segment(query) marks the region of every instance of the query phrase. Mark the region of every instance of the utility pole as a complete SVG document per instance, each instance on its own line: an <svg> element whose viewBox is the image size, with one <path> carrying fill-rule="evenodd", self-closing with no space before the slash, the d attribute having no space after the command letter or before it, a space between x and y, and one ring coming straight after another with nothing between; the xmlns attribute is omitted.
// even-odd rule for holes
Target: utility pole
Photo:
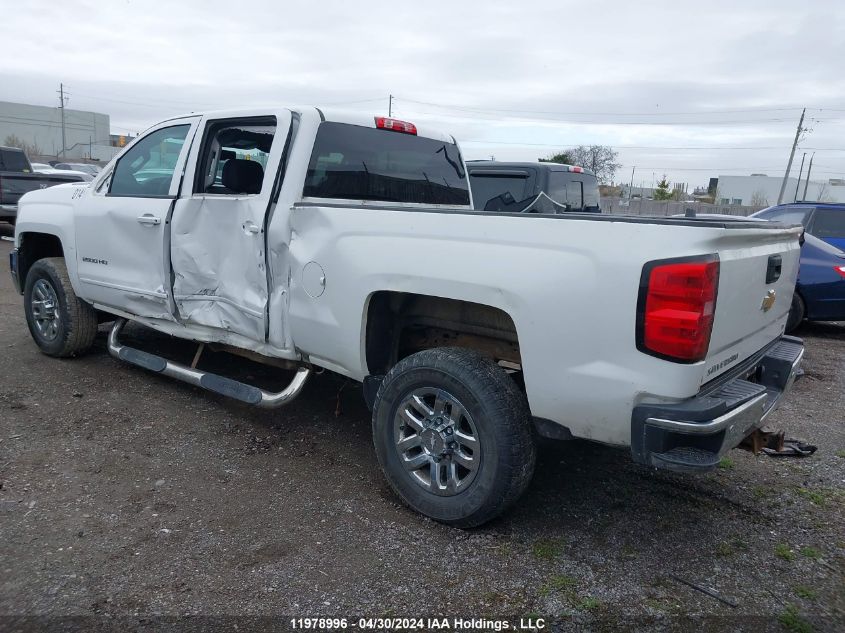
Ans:
<svg viewBox="0 0 845 633"><path fill-rule="evenodd" d="M60 100L61 124L62 138L62 147L61 154L62 160L65 160L66 137L65 120L65 99L63 87L63 83L60 83L60 88L59 92Z"/></svg>
<svg viewBox="0 0 845 633"><path fill-rule="evenodd" d="M803 167L806 156L806 152L803 154L800 168L795 191L793 203L797 201L797 196L800 185L800 183L803 173Z"/></svg>
<svg viewBox="0 0 845 633"><path fill-rule="evenodd" d="M634 166L632 170L631 182L629 188L629 204L632 200L633 188L634 175L636 167Z"/></svg>
<svg viewBox="0 0 845 633"><path fill-rule="evenodd" d="M803 195L802 200L806 200L807 194L808 185L810 180L810 176L812 168L813 160L815 151L812 153L810 163L809 161L808 171L805 183L804 191Z"/></svg>
<svg viewBox="0 0 845 633"><path fill-rule="evenodd" d="M796 148L802 129L806 108L804 108L800 117L790 155L788 163L778 197L777 204L781 204L782 202L786 186L790 171Z"/></svg>
<svg viewBox="0 0 845 633"><path fill-rule="evenodd" d="M392 109L393 95L391 94L389 94L389 109L388 116L391 117L392 117Z"/></svg>

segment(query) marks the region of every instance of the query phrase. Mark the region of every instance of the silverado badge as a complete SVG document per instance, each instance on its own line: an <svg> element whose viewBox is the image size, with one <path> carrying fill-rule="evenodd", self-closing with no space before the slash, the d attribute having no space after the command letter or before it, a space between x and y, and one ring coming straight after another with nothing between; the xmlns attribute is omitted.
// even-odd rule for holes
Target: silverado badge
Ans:
<svg viewBox="0 0 845 633"><path fill-rule="evenodd" d="M761 308L765 313L772 308L775 302L776 296L776 291L770 288L762 300Z"/></svg>

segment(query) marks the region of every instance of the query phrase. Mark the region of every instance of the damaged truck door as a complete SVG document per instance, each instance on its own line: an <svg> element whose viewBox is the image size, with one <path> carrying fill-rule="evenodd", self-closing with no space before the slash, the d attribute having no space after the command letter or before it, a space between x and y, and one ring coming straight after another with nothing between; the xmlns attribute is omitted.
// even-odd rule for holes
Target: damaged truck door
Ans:
<svg viewBox="0 0 845 633"><path fill-rule="evenodd" d="M96 188L84 204L79 206L75 218L76 251L79 280L89 300L136 315L173 321L168 295L170 283L167 231L168 217L177 196L192 137L201 117L192 117L168 121L159 125L132 144L118 160L110 174L95 184Z"/></svg>
<svg viewBox="0 0 845 633"><path fill-rule="evenodd" d="M265 221L290 122L288 115L242 118L210 119L204 120L201 143L199 138L192 148L181 196L176 203L170 226L170 255L173 277L173 293L179 320L186 324L220 329L260 341L266 339L268 288L265 246Z"/></svg>

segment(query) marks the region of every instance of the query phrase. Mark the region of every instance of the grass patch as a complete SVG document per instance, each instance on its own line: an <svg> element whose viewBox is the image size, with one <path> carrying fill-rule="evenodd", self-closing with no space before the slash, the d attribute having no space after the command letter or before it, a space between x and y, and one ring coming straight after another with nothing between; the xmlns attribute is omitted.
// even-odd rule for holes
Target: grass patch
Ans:
<svg viewBox="0 0 845 633"><path fill-rule="evenodd" d="M795 595L801 598L809 600L815 600L818 595L817 591L809 587L802 585L795 587L794 591Z"/></svg>
<svg viewBox="0 0 845 633"><path fill-rule="evenodd" d="M796 491L815 505L822 507L826 507L828 503L838 497L841 493L840 491L830 488L822 488L812 489L801 487Z"/></svg>
<svg viewBox="0 0 845 633"><path fill-rule="evenodd" d="M563 550L563 543L559 540L539 540L533 545L532 552L535 557L542 560L553 560L562 554Z"/></svg>
<svg viewBox="0 0 845 633"><path fill-rule="evenodd" d="M795 559L795 554L790 547L786 544L778 544L774 549L775 555L780 558L787 561L791 561Z"/></svg>
<svg viewBox="0 0 845 633"><path fill-rule="evenodd" d="M840 450L836 451L835 455L840 458L845 458L845 450Z"/></svg>
<svg viewBox="0 0 845 633"><path fill-rule="evenodd" d="M576 579L566 575L557 575L552 577L543 585L540 590L541 595L546 596L555 592L569 592L576 586Z"/></svg>
<svg viewBox="0 0 845 633"><path fill-rule="evenodd" d="M778 620L781 625L794 633L812 633L814 629L810 623L799 616L798 608L794 605L790 604L786 606L785 610L778 615Z"/></svg>
<svg viewBox="0 0 845 633"><path fill-rule="evenodd" d="M716 545L715 552L717 556L725 557L733 555L734 551L730 544L726 542L721 542Z"/></svg>
<svg viewBox="0 0 845 633"><path fill-rule="evenodd" d="M584 610L588 610L592 611L597 609L601 606L601 602L597 599L592 597L585 597L578 602L577 608Z"/></svg>
<svg viewBox="0 0 845 633"><path fill-rule="evenodd" d="M769 487L761 486L755 486L752 490L752 494L754 498L759 500L764 499L770 496L773 492Z"/></svg>
<svg viewBox="0 0 845 633"><path fill-rule="evenodd" d="M805 557L813 559L817 559L821 557L821 552L819 549L812 546L806 546L800 549L800 553Z"/></svg>
<svg viewBox="0 0 845 633"><path fill-rule="evenodd" d="M747 542L740 538L735 538L730 542L735 549L743 551L749 551L750 547Z"/></svg>
<svg viewBox="0 0 845 633"><path fill-rule="evenodd" d="M731 458L727 457L722 457L718 464L718 468L725 469L729 470L734 468L735 462Z"/></svg>

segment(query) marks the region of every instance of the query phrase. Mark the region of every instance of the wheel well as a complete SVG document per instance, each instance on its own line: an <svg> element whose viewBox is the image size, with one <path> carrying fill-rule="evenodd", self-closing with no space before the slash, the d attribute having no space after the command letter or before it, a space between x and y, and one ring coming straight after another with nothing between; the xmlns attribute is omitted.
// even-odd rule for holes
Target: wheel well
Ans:
<svg viewBox="0 0 845 633"><path fill-rule="evenodd" d="M40 259L48 257L64 257L63 248L60 239L55 235L43 233L24 233L21 238L21 243L18 253L18 273L21 285L25 284L26 278L29 270L34 263Z"/></svg>
<svg viewBox="0 0 845 633"><path fill-rule="evenodd" d="M517 332L513 321L507 313L495 307L471 302L402 292L380 291L371 296L368 307L366 327L366 357L368 369L371 375L385 374L398 360L418 351L439 347L463 347L473 349L512 369L521 369L521 361Z"/></svg>

